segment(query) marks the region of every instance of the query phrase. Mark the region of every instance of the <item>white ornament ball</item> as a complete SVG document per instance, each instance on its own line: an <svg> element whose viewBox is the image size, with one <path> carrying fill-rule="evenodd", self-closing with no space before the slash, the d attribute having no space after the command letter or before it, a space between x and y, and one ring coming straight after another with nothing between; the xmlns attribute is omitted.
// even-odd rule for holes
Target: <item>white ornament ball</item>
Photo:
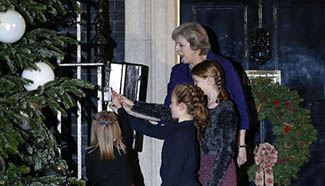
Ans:
<svg viewBox="0 0 325 186"><path fill-rule="evenodd" d="M24 87L28 90L34 90L38 88L38 86L42 86L46 83L55 79L55 76L53 71L51 67L45 63L43 62L41 62L36 63L36 64L39 69L37 70L31 69L27 69L23 71L22 76L24 78L29 79L33 81L34 82L30 84L26 84Z"/></svg>
<svg viewBox="0 0 325 186"><path fill-rule="evenodd" d="M13 43L21 39L21 38L24 34L26 28L26 24L24 19L22 15L16 11L14 10L9 10L5 12L0 12L0 41L6 43Z"/></svg>

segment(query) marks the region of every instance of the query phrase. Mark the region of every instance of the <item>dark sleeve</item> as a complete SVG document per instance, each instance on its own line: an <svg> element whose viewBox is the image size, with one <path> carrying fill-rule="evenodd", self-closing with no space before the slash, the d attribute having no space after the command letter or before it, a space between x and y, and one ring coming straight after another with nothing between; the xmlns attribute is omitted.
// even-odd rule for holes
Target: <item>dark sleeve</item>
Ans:
<svg viewBox="0 0 325 186"><path fill-rule="evenodd" d="M128 115L128 116L130 123L131 128L145 135L156 138L160 139L164 139L168 137L172 132L178 128L178 125L167 125L169 126L154 125L152 124L148 121Z"/></svg>
<svg viewBox="0 0 325 186"><path fill-rule="evenodd" d="M172 119L171 114L171 112L169 106L161 104L157 104L141 102L142 101L134 101L134 104L132 108L130 109L133 111L144 115L154 117L164 121L168 121Z"/></svg>
<svg viewBox="0 0 325 186"><path fill-rule="evenodd" d="M128 114L126 112L124 108L119 108L118 111L118 117L119 123L121 130L123 139L122 137L122 140L123 144L127 146L129 148L131 148L132 144L133 134L132 128L131 130L128 118Z"/></svg>
<svg viewBox="0 0 325 186"><path fill-rule="evenodd" d="M217 118L217 123L212 124L211 127L214 127L216 132L212 137L212 140L211 138L206 141L212 147L220 149L221 150L217 151L216 158L213 164L213 167L210 174L208 181L208 186L213 186L220 185L224 176L226 173L230 164L234 157L235 148L236 143L237 117L236 112L229 110L222 110ZM221 139L217 145L213 143L218 140L219 135ZM216 128L219 127L219 130ZM218 130L219 134L217 132Z"/></svg>
<svg viewBox="0 0 325 186"><path fill-rule="evenodd" d="M182 174L186 160L188 159L189 153L189 142L194 141L189 138L196 136L193 136L186 131L182 130L183 131L178 132L176 136L173 136L174 140L175 139L171 146L168 146L168 151L170 152L169 157L170 157L168 163L168 170L164 176L164 180L162 186L172 186L179 185L180 178Z"/></svg>
<svg viewBox="0 0 325 186"><path fill-rule="evenodd" d="M241 129L249 129L249 114L243 89L240 78L239 78L238 74L233 67L231 67L227 70L226 77L226 87L229 92L230 92L231 96L231 97L236 104L239 112L241 125L240 126Z"/></svg>
<svg viewBox="0 0 325 186"><path fill-rule="evenodd" d="M93 177L92 172L93 174L93 169L92 165L93 165L91 161L92 161L89 156L88 154L88 150L86 153L85 161L86 169L86 175L89 183L91 184L92 180L93 182Z"/></svg>
<svg viewBox="0 0 325 186"><path fill-rule="evenodd" d="M174 88L177 84L176 79L177 81L176 73L173 67L170 77L170 78L167 89L167 96L165 97L164 104L166 105L170 105L171 103L171 98L172 92Z"/></svg>

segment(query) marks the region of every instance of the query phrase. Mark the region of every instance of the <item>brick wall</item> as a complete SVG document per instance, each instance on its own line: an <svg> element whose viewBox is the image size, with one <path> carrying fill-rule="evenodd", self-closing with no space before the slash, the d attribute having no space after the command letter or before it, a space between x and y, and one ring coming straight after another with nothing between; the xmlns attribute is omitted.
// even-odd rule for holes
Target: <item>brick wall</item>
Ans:
<svg viewBox="0 0 325 186"><path fill-rule="evenodd" d="M109 0L109 1L110 23L112 32L111 37L116 44L117 44L113 54L113 58L112 61L119 62L123 62L124 60L124 53L125 33L125 1L123 0Z"/></svg>

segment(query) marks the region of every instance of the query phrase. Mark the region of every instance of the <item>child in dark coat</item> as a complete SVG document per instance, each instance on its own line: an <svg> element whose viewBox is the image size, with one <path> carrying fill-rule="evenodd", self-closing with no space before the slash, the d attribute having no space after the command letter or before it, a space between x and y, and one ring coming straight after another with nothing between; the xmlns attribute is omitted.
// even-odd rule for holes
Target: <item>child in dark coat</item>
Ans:
<svg viewBox="0 0 325 186"><path fill-rule="evenodd" d="M172 101L170 108L172 118L177 119L177 123L163 126L161 125L153 125L147 121L130 116L129 119L132 128L146 135L156 138L165 140L163 145L162 154L162 164L160 169L160 173L162 180L162 186L200 186L200 185L197 179L197 174L199 159L199 152L198 139L202 138L200 131L210 122L208 110L204 104L205 102L203 93L201 89L194 85L188 84L180 84L175 87L172 94ZM124 107L130 107L131 105L124 104Z"/></svg>
<svg viewBox="0 0 325 186"><path fill-rule="evenodd" d="M128 186L132 185L132 178L127 157L127 147L130 147L132 140L132 131L130 128L127 114L118 101L116 97L113 97L113 102L118 108L117 113L122 117L118 117L115 113L107 111L102 111L96 114L95 118L92 123L90 145L88 148L86 158L86 174L90 185L103 186Z"/></svg>

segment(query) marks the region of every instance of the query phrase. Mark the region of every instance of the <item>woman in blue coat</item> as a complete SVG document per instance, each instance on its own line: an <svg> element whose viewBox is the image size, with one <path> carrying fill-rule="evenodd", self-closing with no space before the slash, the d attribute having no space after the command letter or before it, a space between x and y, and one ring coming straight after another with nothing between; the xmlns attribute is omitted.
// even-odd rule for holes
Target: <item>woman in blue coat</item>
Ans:
<svg viewBox="0 0 325 186"><path fill-rule="evenodd" d="M176 51L181 59L181 63L175 65L172 69L168 86L168 93L163 104L157 104L149 108L151 109L148 113L148 109L142 108L135 101L135 106L131 109L138 113L156 118L164 121L168 120L168 106L171 102L171 94L175 86L182 83L188 83L193 84L194 82L191 73L192 68L205 60L214 60L222 66L225 77L225 87L229 94L231 100L235 103L239 116L240 123L239 130L238 149L237 164L240 166L245 163L247 159L245 138L246 132L249 128L249 114L240 78L232 63L227 59L219 55L215 54L210 50L211 46L209 40L207 32L199 23L193 22L189 22L181 25L174 30L172 34L172 38L176 43Z"/></svg>
<svg viewBox="0 0 325 186"><path fill-rule="evenodd" d="M214 60L222 66L225 76L225 87L230 95L231 100L233 100L237 107L240 119L240 127L239 138L237 164L240 166L245 163L247 159L246 154L245 136L246 132L249 128L249 114L241 82L239 76L231 62L225 58L219 55L213 53L210 49L211 48L208 36L206 31L199 23L193 22L189 22L181 25L174 30L172 34L172 38L176 43L176 53L180 56L182 63L175 65L172 70L168 87L168 94L165 99L165 105L170 105L170 95L176 84L183 83L194 83L191 73L191 70L195 65L200 63L205 60Z"/></svg>

